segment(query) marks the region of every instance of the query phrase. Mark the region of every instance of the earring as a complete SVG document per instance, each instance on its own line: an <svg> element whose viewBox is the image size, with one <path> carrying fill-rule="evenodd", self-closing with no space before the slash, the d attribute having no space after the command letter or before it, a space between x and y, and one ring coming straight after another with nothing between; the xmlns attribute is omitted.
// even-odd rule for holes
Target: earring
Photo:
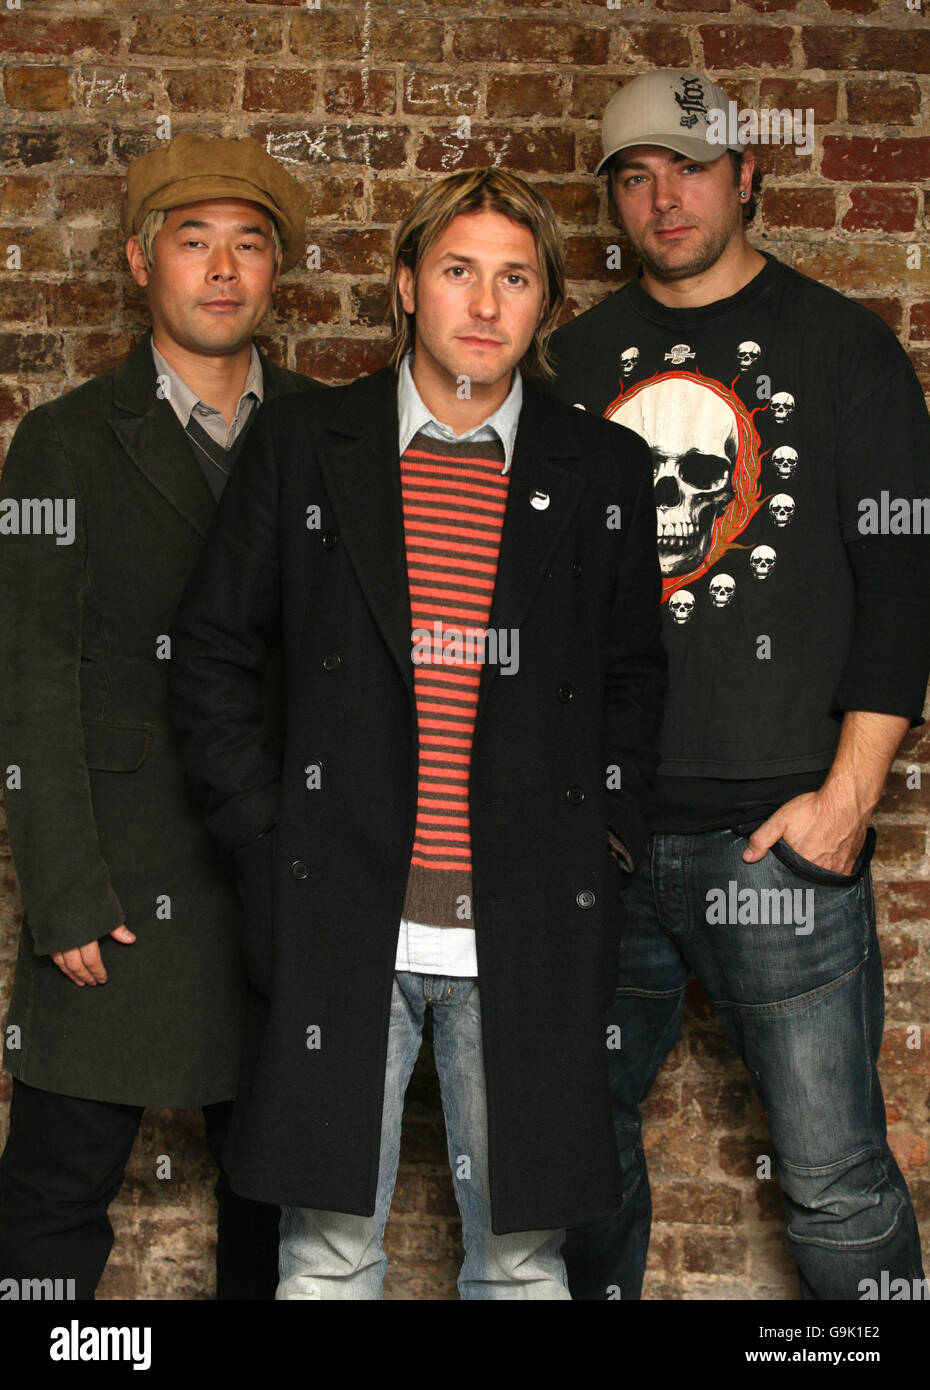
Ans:
<svg viewBox="0 0 930 1390"><path fill-rule="evenodd" d="M748 193L742 190L740 194L740 199L744 201L748 198Z"/></svg>

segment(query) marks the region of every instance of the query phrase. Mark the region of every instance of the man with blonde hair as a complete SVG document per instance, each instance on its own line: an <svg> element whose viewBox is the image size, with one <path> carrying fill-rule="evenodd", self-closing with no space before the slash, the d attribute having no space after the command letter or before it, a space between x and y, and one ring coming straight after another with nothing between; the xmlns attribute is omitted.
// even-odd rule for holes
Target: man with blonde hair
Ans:
<svg viewBox="0 0 930 1390"><path fill-rule="evenodd" d="M620 1180L609 1110L601 1013L616 951L622 877L643 846L643 808L664 681L648 455L636 437L553 401L533 378L547 375L546 342L563 302L559 232L549 203L513 173L488 169L457 173L430 186L398 229L391 282L395 366L318 398L294 397L268 411L228 492L179 612L173 678L177 717L214 834L237 856L249 893L250 1039L228 1155L233 1185L247 1196L283 1204L280 1299L378 1299L386 1263L381 1245L397 1171L404 1092L419 1049L427 1004L432 1004L435 1053L466 1255L458 1284L463 1299L567 1299L562 1228L613 1209ZM283 756L265 750L259 692L269 644L280 638L288 675Z"/></svg>
<svg viewBox="0 0 930 1390"><path fill-rule="evenodd" d="M113 1242L107 1207L119 1190L145 1107L203 1107L207 1142L218 1169L217 1295L222 1299L271 1298L276 1278L277 1213L232 1193L220 1161L236 1085L245 991L231 873L207 837L188 792L165 706L174 610L226 480L263 401L317 385L265 359L252 342L282 272L302 255L306 196L298 183L253 140L206 139L186 133L129 164L123 215L132 277L147 293L153 328L119 366L27 415L16 433L1 478L5 518L25 516L29 498L47 499L56 532L14 523L0 533L1 762L19 769L6 797L11 846L26 909L3 1058L14 1079L10 1134L0 1165L0 1278L60 1278L78 1299L92 1299ZM170 1151L151 1160L150 1178L168 1189L183 1176Z"/></svg>

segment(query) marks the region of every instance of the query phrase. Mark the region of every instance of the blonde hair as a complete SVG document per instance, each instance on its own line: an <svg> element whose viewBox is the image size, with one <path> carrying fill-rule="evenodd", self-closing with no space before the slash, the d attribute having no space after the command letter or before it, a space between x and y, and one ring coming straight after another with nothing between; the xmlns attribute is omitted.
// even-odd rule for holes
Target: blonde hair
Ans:
<svg viewBox="0 0 930 1390"><path fill-rule="evenodd" d="M154 242L167 217L167 210L156 209L149 212L145 217L136 235L147 269L151 270L154 263ZM274 217L265 209L270 220L273 248L274 270L277 271L283 259L283 248L279 232Z"/></svg>
<svg viewBox="0 0 930 1390"><path fill-rule="evenodd" d="M416 281L419 265L451 221L458 215L493 210L528 228L533 234L543 286L543 308L533 338L519 366L527 374L546 378L555 375L546 357L546 348L564 302L565 271L560 232L553 210L547 199L521 177L503 169L489 168L456 172L432 184L417 201L398 228L395 239L389 290L394 331L391 346L390 364L396 368L415 342L415 315L404 312L397 278L400 266L407 266Z"/></svg>

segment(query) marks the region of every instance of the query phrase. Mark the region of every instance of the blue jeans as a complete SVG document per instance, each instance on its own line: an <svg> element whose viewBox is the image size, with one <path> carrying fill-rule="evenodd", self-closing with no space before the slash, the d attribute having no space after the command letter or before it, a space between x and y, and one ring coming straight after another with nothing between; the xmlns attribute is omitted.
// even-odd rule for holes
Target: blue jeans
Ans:
<svg viewBox="0 0 930 1390"><path fill-rule="evenodd" d="M569 1232L564 1251L574 1299L639 1298L649 1242L651 1200L642 1140L640 1107L681 1030L685 983L692 969L703 983L766 1111L786 1216L788 1242L798 1268L802 1299L857 1300L863 1278L922 1277L918 1230L906 1185L887 1144L883 1098L876 1067L884 1020L883 982L868 861L875 838L871 835L851 875L830 874L800 857L781 841L756 865L742 861L747 835L723 829L697 835L656 835L626 894L627 922L620 948L617 996L605 1021L619 1027L619 1048L608 1053L614 1120L624 1178L623 1206L614 1218Z"/></svg>
<svg viewBox="0 0 930 1390"><path fill-rule="evenodd" d="M503 1299L570 1299L561 1251L564 1230L494 1235L491 1230L487 1151L487 1116L478 983L474 978L434 976L396 971L393 985L386 1071L376 1209L370 1217L295 1207L282 1207L278 1299L380 1299L387 1260L381 1247L399 1165L403 1097L419 1051L427 1003L433 1006L434 1052L440 1084L450 1164L462 1223L465 1258L457 1282L462 1300Z"/></svg>

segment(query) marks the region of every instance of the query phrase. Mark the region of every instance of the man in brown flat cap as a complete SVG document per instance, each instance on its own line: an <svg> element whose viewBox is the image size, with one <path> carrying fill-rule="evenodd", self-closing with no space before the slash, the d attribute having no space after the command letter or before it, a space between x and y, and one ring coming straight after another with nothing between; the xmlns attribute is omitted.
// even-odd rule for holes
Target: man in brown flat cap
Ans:
<svg viewBox="0 0 930 1390"><path fill-rule="evenodd" d="M271 363L252 344L281 272L302 255L306 198L299 184L253 140L204 139L187 133L130 163L123 214L130 271L148 296L153 328L118 367L28 414L17 429L0 482L0 657L5 675L0 701L0 761L17 772L7 779L7 816L25 916L6 1034L5 1065L14 1077L9 1139L0 1162L0 1279L19 1279L34 1298L51 1278L67 1296L92 1299L113 1242L107 1206L119 1190L145 1106L203 1108L208 1147L218 1166L217 1297L235 1299L272 1298L276 1282L278 1211L232 1194L220 1159L236 1085L245 988L231 868L213 847L188 794L165 707L174 611L231 468L263 400L319 385ZM182 1182L191 1176L172 1163L170 1137L146 1160L151 1181Z"/></svg>

